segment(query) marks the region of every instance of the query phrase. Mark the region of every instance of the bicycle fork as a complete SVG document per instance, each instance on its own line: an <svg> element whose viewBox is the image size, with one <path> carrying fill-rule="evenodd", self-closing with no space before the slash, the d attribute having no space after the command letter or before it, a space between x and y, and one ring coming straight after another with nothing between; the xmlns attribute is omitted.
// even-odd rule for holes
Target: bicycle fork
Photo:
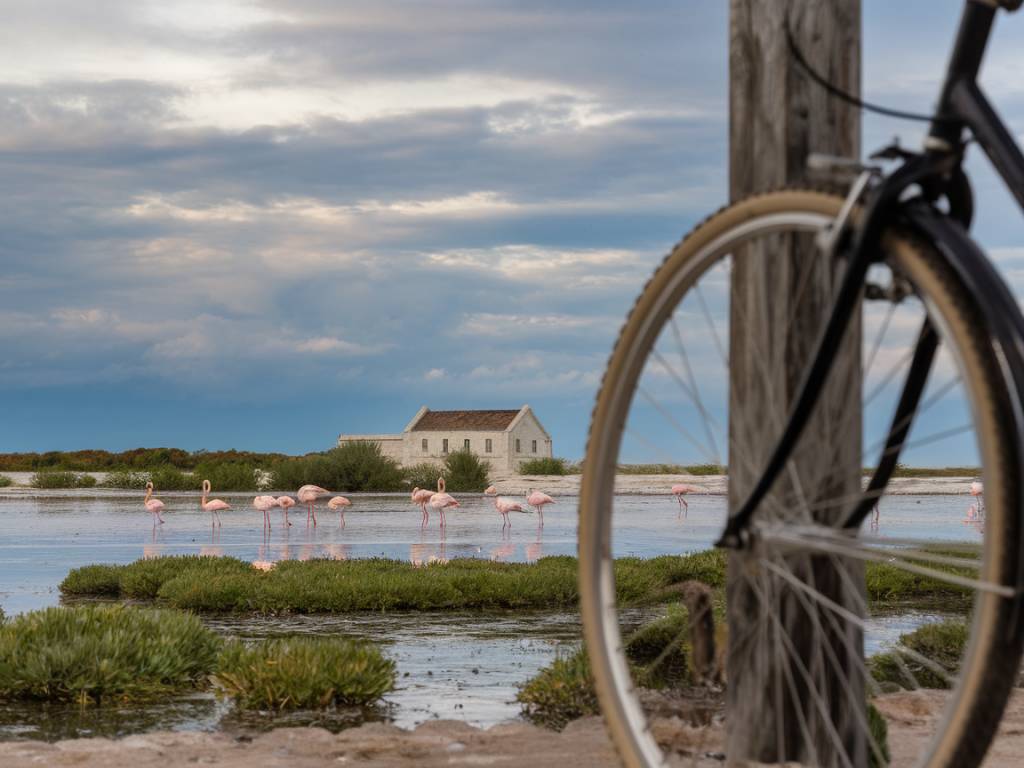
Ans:
<svg viewBox="0 0 1024 768"><path fill-rule="evenodd" d="M932 176L936 169L935 156L914 156L893 174L883 180L873 192L848 258L848 264L828 321L818 342L812 362L803 379L784 430L758 481L736 513L729 518L725 530L715 546L742 550L749 542L749 526L755 512L787 463L813 412L859 300L870 267L880 250L882 232L894 217L892 212L898 208L900 195L909 186ZM851 529L860 525L870 512L896 467L906 437L909 432L937 350L938 337L927 317L919 333L917 345L879 465L861 498L842 524L842 528ZM863 172L853 186L835 223L818 243L835 254L847 222L875 171L868 170Z"/></svg>

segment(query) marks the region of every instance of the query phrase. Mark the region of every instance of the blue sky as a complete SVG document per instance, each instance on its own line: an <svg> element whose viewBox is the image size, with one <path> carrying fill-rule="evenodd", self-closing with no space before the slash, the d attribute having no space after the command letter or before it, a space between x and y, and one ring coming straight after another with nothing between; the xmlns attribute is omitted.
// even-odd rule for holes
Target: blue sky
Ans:
<svg viewBox="0 0 1024 768"><path fill-rule="evenodd" d="M69 2L5 3L0 76L0 451L165 445L301 452L326 448L339 432L398 431L419 406L511 408L529 402L554 436L556 454L581 456L591 404L613 336L632 299L668 246L726 197L726 2L325 2ZM906 108L929 109L952 37L960 2L865 2L865 96ZM1014 284L1024 283L1024 224L990 172L971 159L981 208L975 230ZM1016 42L1024 31L1024 15L1000 18L983 79L1016 134L1024 124L1024 85ZM917 125L866 118L863 146L873 148L898 133L912 146L921 134Z"/></svg>

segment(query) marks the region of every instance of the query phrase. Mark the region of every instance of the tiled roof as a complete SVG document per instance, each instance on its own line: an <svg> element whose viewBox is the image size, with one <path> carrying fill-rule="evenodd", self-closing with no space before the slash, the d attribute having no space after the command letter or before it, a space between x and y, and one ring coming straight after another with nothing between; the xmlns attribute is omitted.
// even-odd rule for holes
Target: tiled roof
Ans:
<svg viewBox="0 0 1024 768"><path fill-rule="evenodd" d="M519 413L519 409L514 410L474 410L428 411L412 426L412 431L475 430L498 431L504 431Z"/></svg>

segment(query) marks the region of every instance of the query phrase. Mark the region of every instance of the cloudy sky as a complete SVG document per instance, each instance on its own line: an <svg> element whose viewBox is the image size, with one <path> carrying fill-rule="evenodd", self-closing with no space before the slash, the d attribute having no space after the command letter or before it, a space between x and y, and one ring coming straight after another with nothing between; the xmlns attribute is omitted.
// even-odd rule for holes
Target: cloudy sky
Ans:
<svg viewBox="0 0 1024 768"><path fill-rule="evenodd" d="M0 392L3 405L0 451L165 445L301 452L325 448L339 432L398 431L418 407L534 407L554 436L556 454L580 457L593 396L616 329L652 267L685 230L726 200L726 3L722 0L623 2L235 0L8 2L0 35ZM926 111L935 93L961 3L865 1L865 96ZM982 201L976 234L996 253L1011 280L1024 270L1024 225L992 175L972 161ZM1024 14L1000 20L984 80L1017 134L1024 131L1024 82L1014 41L1024 33ZM911 144L920 136L917 125L868 119L864 147L871 148L899 133Z"/></svg>

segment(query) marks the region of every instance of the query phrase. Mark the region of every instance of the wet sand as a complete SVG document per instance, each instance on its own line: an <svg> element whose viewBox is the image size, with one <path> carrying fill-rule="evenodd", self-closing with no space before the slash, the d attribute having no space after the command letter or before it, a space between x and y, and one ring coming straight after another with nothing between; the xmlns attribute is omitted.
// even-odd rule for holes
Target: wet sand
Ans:
<svg viewBox="0 0 1024 768"><path fill-rule="evenodd" d="M101 766L105 768L143 768L212 763L227 768L248 768L253 765L301 768L334 764L382 768L416 766L531 766L535 768L568 768L619 765L600 718L590 717L573 722L560 734L523 723L506 723L482 730L457 721L435 720L408 731L378 722L334 734L319 728L282 728L247 740L216 733L154 733L118 739L80 739L49 743L31 741L0 743L0 764L13 768L36 766ZM940 711L945 693L936 691L884 695L874 702L888 720L892 766L910 766ZM691 728L676 718L655 720L651 728L660 742L675 750L669 764L691 766L721 766L722 730ZM1024 751L1024 692L1017 690L1011 700L996 740L984 764L988 768L1008 768L1019 765L1019 757Z"/></svg>

